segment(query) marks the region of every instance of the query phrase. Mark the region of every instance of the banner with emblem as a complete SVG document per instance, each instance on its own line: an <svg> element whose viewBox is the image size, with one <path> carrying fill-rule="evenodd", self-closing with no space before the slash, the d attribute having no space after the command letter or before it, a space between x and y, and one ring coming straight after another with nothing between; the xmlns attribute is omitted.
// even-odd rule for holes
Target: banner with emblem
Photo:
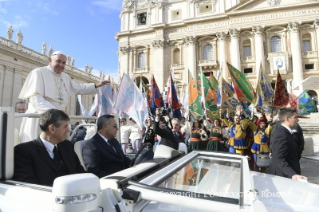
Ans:
<svg viewBox="0 0 319 212"><path fill-rule="evenodd" d="M203 115L202 108L199 96L197 87L193 78L189 70L188 69L188 73L189 91L189 110L193 116L194 118L199 120L203 118Z"/></svg>
<svg viewBox="0 0 319 212"><path fill-rule="evenodd" d="M286 70L285 57L283 56L275 56L277 57L273 57L273 69L276 70Z"/></svg>

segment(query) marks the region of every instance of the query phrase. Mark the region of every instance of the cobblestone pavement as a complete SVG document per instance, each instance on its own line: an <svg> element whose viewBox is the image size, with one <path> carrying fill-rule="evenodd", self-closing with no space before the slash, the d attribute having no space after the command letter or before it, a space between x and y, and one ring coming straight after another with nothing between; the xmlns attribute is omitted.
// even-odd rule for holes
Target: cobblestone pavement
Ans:
<svg viewBox="0 0 319 212"><path fill-rule="evenodd" d="M302 176L303 175L307 177L308 177L308 182L316 184L319 184L319 160L314 160L305 158L301 158L300 163Z"/></svg>

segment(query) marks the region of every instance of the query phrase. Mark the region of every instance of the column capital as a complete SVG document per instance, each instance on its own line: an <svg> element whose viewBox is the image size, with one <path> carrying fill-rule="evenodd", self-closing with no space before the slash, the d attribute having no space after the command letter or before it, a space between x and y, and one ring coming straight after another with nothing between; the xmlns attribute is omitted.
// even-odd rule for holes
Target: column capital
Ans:
<svg viewBox="0 0 319 212"><path fill-rule="evenodd" d="M254 35L262 35L264 32L265 26L253 26L252 29L252 33L253 31Z"/></svg>
<svg viewBox="0 0 319 212"><path fill-rule="evenodd" d="M161 40L153 40L152 45L154 48L164 48L168 45L170 41L169 40L165 40L163 39Z"/></svg>
<svg viewBox="0 0 319 212"><path fill-rule="evenodd" d="M186 36L182 38L184 43L186 44L186 45L195 43L197 39L196 36Z"/></svg>
<svg viewBox="0 0 319 212"><path fill-rule="evenodd" d="M291 32L298 32L301 24L303 22L299 22L295 21L293 22L289 22L288 25L288 30Z"/></svg>
<svg viewBox="0 0 319 212"><path fill-rule="evenodd" d="M314 26L316 30L319 30L319 19L315 18L314 22Z"/></svg>
<svg viewBox="0 0 319 212"><path fill-rule="evenodd" d="M240 36L241 28L236 28L232 29L229 29L229 33L231 36L231 38L238 38Z"/></svg>
<svg viewBox="0 0 319 212"><path fill-rule="evenodd" d="M121 49L120 50L122 54L124 54L128 53L131 49L131 47L129 46L123 46L119 48Z"/></svg>
<svg viewBox="0 0 319 212"><path fill-rule="evenodd" d="M217 35L218 40L224 40L224 38L228 35L228 31L223 31L225 32L216 32L216 37Z"/></svg>

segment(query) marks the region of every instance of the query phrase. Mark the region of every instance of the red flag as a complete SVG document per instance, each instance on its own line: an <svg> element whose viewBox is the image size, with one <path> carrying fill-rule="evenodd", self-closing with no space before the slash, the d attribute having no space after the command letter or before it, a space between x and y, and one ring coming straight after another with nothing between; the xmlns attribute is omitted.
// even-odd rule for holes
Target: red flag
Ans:
<svg viewBox="0 0 319 212"><path fill-rule="evenodd" d="M170 73L170 75L168 79L167 86L167 95L168 105L172 107L173 110L176 110L182 107L182 103L181 105L177 97L176 88L174 82L172 78L172 73Z"/></svg>
<svg viewBox="0 0 319 212"><path fill-rule="evenodd" d="M279 72L279 69L277 72L277 78L275 88L274 101L273 106L283 107L287 105L289 102L289 96L286 88L285 85L284 81L283 81Z"/></svg>
<svg viewBox="0 0 319 212"><path fill-rule="evenodd" d="M298 96L297 98L294 94L290 93L289 94L289 102L287 106L288 107L290 107L296 109L296 113L298 114Z"/></svg>
<svg viewBox="0 0 319 212"><path fill-rule="evenodd" d="M151 92L150 96L151 102L151 108L155 110L156 108L160 108L163 107L164 103L163 102L162 96L160 92L154 77L154 75L152 75L151 86Z"/></svg>

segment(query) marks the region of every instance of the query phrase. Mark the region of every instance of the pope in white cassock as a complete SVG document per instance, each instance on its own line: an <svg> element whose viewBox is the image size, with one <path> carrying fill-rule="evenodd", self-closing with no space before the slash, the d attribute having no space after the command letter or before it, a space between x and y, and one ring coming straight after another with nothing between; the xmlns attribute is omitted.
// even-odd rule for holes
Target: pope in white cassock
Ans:
<svg viewBox="0 0 319 212"><path fill-rule="evenodd" d="M70 76L63 72L67 59L66 55L59 51L52 53L52 55L49 59L49 65L44 67L36 68L30 72L24 84L20 93L19 98L25 100L29 100L28 110L25 113L36 113L41 114L52 108L66 111L67 104L71 95L79 94L80 95L93 94L97 93L97 88L110 82L106 80L97 83L79 84L72 80ZM20 137L20 142L26 142L37 138L40 134L39 123L39 118L24 118L21 125L19 137Z"/></svg>

